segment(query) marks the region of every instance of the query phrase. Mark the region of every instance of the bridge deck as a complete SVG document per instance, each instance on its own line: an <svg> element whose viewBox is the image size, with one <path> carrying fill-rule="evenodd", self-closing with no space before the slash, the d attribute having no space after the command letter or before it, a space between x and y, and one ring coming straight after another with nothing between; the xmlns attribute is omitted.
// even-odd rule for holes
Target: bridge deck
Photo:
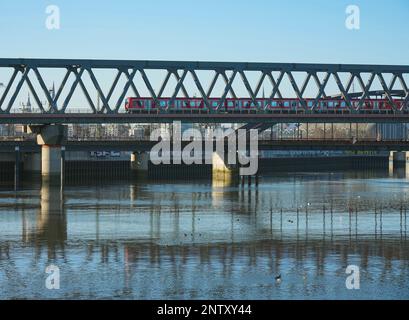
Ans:
<svg viewBox="0 0 409 320"><path fill-rule="evenodd" d="M350 140L261 140L259 142L259 150L340 150L363 151L409 151L409 141L385 141L361 140L354 142ZM143 140L101 141L67 141L64 145L67 151L148 151L158 142ZM14 152L17 146L21 152L40 152L40 146L34 141L0 141L0 152ZM188 142L182 142L182 149Z"/></svg>
<svg viewBox="0 0 409 320"><path fill-rule="evenodd" d="M187 123L325 123L409 123L409 113L381 114L367 114L363 113L351 114L333 114L309 113L287 114L275 114L265 113L243 114L228 113L218 114L166 113L138 114L114 114L68 113L66 114L0 114L0 124L86 124L109 123L169 123L175 121L179 121Z"/></svg>

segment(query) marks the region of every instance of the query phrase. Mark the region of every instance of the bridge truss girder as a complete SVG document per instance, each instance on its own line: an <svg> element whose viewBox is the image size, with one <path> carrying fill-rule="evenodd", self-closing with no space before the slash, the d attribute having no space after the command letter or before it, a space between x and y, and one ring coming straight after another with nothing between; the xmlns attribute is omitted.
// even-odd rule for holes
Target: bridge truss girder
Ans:
<svg viewBox="0 0 409 320"><path fill-rule="evenodd" d="M361 65L313 64L259 63L205 62L101 60L26 59L0 59L0 77L3 68L12 68L13 72L9 80L3 86L4 91L0 95L0 113L7 114L13 113L17 97L23 85L27 85L41 114L65 114L75 91L81 89L89 106L88 113L114 114L120 112L129 91L136 97L140 97L140 86L144 85L150 96L155 102L162 97L171 77L175 78L176 82L171 97L172 102L181 92L185 98L189 96L184 80L190 74L198 91L206 106L210 106L209 100L219 78L223 79L224 85L216 110L223 104L228 95L235 98L238 96L233 87L233 82L241 80L249 98L255 103L266 80L270 82L272 88L268 95L270 99L283 98L281 84L284 79L288 80L297 98L305 109L315 110L321 98L328 98L326 89L329 80L332 76L340 93L335 95L343 99L351 110L361 109L365 100L376 92L388 100L396 112L409 109L409 89L405 79L409 74L409 66ZM65 70L65 75L52 97L40 71L41 68ZM94 70L110 70L117 73L108 91L104 92ZM147 74L147 70L165 70L166 74L160 86L155 89ZM313 102L311 107L307 106L305 91L311 80L316 84L317 92L312 96ZM202 70L214 73L206 90L197 73ZM102 103L102 108L98 109L91 97L91 89L96 91ZM118 89L120 76L125 76L126 82L119 90L119 98L112 101L114 91ZM259 73L259 80L252 84L245 72L255 71ZM73 74L74 80L68 87L68 92L63 99L62 94L67 85L67 80ZM361 92L350 92L354 80L358 82ZM303 72L305 77L300 85L293 74ZM382 88L382 90L374 90L370 88L377 78ZM349 80L345 83L341 80L340 73L349 74ZM87 86L83 80L84 74L88 74L91 84ZM358 107L354 109L351 99L359 99ZM134 80L138 73L143 82L136 84ZM395 102L397 96L403 101L399 108ZM391 78L388 85L384 79L387 73ZM401 86L401 90L393 90L398 81ZM36 88L30 76L34 76L38 84ZM41 101L40 94L46 97L46 103ZM366 82L363 78L363 73L369 75ZM320 80L319 74L323 75Z"/></svg>

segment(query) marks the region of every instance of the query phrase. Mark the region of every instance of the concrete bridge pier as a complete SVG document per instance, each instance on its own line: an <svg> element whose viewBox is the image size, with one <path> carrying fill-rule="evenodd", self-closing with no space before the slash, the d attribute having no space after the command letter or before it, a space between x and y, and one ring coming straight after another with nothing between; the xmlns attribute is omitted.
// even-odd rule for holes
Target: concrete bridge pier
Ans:
<svg viewBox="0 0 409 320"><path fill-rule="evenodd" d="M60 177L62 173L64 154L64 148L61 146L67 141L67 127L62 125L41 125L39 126L29 126L29 130L33 133L37 133L37 144L42 145L41 152L41 173L43 177L54 178Z"/></svg>
<svg viewBox="0 0 409 320"><path fill-rule="evenodd" d="M131 155L131 170L138 174L143 175L148 174L150 156L148 152L133 152Z"/></svg>
<svg viewBox="0 0 409 320"><path fill-rule="evenodd" d="M238 176L239 169L237 165L228 164L228 154L221 155L216 151L214 151L212 155L212 179L216 181L230 181L234 179L234 178Z"/></svg>
<svg viewBox="0 0 409 320"><path fill-rule="evenodd" d="M409 178L409 152L401 151L397 152L391 152L390 155L389 159L390 161L390 165L389 169L392 176L399 178Z"/></svg>

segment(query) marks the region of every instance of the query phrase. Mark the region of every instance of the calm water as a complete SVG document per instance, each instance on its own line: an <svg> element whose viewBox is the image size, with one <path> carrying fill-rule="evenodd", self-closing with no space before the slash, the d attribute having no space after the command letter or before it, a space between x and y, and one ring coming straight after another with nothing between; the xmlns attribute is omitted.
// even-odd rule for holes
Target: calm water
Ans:
<svg viewBox="0 0 409 320"><path fill-rule="evenodd" d="M0 193L0 298L61 298L180 299L409 299L409 242L407 238L407 210L409 206L409 180L404 177L391 177L383 172L339 172L335 173L297 173L263 176L257 185L202 180L178 181L174 182L130 179L122 181L81 182L67 185L62 192L59 186L26 182L21 191L13 192L5 185ZM360 267L360 290L347 290L345 268L352 264ZM60 267L60 290L48 290L44 282L48 275L44 270L51 264ZM280 283L274 279L279 273L283 277Z"/></svg>

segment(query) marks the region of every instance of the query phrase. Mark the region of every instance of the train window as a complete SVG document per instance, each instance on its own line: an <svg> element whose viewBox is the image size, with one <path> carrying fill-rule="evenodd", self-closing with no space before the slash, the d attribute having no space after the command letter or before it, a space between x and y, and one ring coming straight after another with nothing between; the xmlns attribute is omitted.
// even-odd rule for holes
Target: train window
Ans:
<svg viewBox="0 0 409 320"><path fill-rule="evenodd" d="M195 107L196 105L195 101L190 101L190 107Z"/></svg>
<svg viewBox="0 0 409 320"><path fill-rule="evenodd" d="M297 103L298 102L295 101L291 102L291 106L294 108L295 107L297 107Z"/></svg>
<svg viewBox="0 0 409 320"><path fill-rule="evenodd" d="M307 104L307 106L311 108L313 105L313 101L308 101Z"/></svg>
<svg viewBox="0 0 409 320"><path fill-rule="evenodd" d="M346 107L346 102L344 101L341 102L341 107Z"/></svg>
<svg viewBox="0 0 409 320"><path fill-rule="evenodd" d="M325 108L326 106L327 108L327 102L323 102L322 101L321 106Z"/></svg>
<svg viewBox="0 0 409 320"><path fill-rule="evenodd" d="M290 106L290 102L288 101L284 101L284 107L289 107Z"/></svg>
<svg viewBox="0 0 409 320"><path fill-rule="evenodd" d="M228 101L227 104L228 107L234 107L234 105L233 101Z"/></svg>
<svg viewBox="0 0 409 320"><path fill-rule="evenodd" d="M166 101L162 100L160 102L160 107L166 107Z"/></svg>
<svg viewBox="0 0 409 320"><path fill-rule="evenodd" d="M214 101L212 103L212 107L216 108L218 106L218 102Z"/></svg>
<svg viewBox="0 0 409 320"><path fill-rule="evenodd" d="M235 105L237 109L238 108L241 107L241 102L239 101L235 101Z"/></svg>

